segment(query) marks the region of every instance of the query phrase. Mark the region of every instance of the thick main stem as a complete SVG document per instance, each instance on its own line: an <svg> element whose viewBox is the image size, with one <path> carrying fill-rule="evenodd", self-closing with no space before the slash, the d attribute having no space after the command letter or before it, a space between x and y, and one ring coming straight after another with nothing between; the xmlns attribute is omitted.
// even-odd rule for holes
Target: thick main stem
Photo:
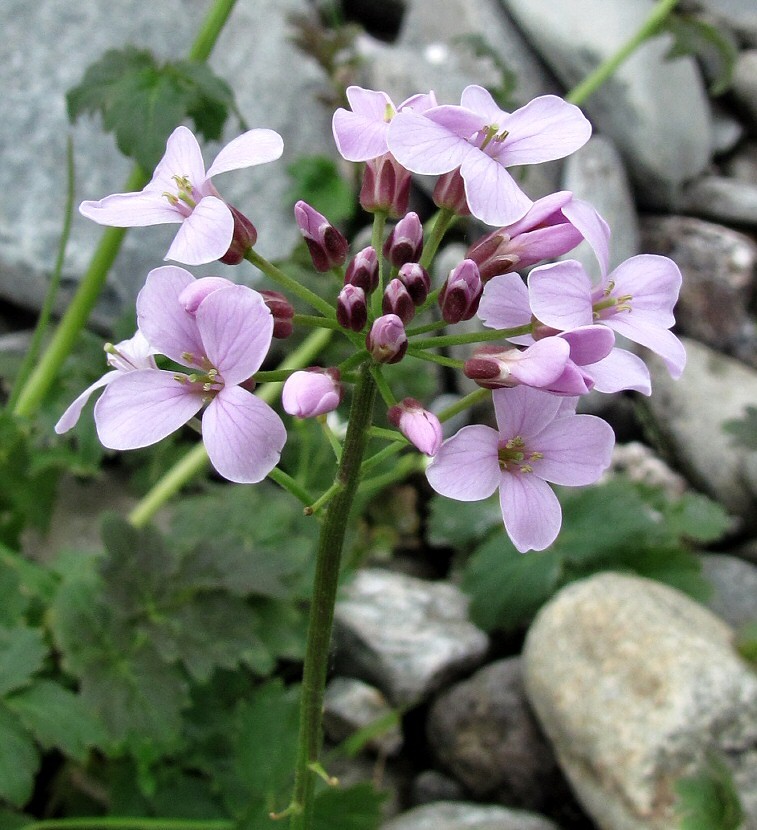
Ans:
<svg viewBox="0 0 757 830"><path fill-rule="evenodd" d="M350 511L359 482L360 470L371 424L376 388L369 364L364 364L355 387L347 432L335 482L338 488L330 503L322 525L318 548L301 695L299 748L296 766L294 791L290 811L290 830L310 830L312 825L315 773L312 768L318 761L322 739L322 709L335 604L343 543Z"/></svg>

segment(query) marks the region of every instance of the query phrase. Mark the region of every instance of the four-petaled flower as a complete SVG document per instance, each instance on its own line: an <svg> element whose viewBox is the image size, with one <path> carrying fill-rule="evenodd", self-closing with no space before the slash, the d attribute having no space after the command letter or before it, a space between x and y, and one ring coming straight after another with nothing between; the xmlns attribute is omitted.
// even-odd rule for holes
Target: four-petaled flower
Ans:
<svg viewBox="0 0 757 830"><path fill-rule="evenodd" d="M474 501L488 498L499 488L500 504L506 530L518 551L543 550L554 541L560 529L562 514L560 504L548 482L560 485L579 486L594 483L609 465L614 444L614 435L610 425L594 415L575 415L576 398L561 398L534 388L520 386L496 390L492 393L498 429L482 425L466 426L443 444L427 469L427 477L432 487L440 494L461 501Z"/></svg>
<svg viewBox="0 0 757 830"><path fill-rule="evenodd" d="M151 181L139 192L110 195L98 201L84 201L78 210L85 216L100 224L121 227L147 226L168 223L183 223L164 258L192 265L207 263L225 257L231 246L235 229L235 215L242 216L222 199L211 181L213 175L277 160L283 152L283 140L275 131L268 129L253 129L237 137L222 149L206 172L197 140L188 128L179 125L168 139L165 154L157 166Z"/></svg>

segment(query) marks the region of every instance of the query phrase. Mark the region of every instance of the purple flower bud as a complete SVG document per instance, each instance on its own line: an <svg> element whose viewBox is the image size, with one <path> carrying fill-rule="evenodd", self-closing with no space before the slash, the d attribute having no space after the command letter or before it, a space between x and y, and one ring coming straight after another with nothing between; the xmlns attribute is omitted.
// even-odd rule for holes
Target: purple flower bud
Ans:
<svg viewBox="0 0 757 830"><path fill-rule="evenodd" d="M429 456L435 456L439 449L443 439L441 423L436 415L423 408L419 401L412 398L405 398L401 403L390 408L387 415L389 422L393 425L420 451Z"/></svg>
<svg viewBox="0 0 757 830"><path fill-rule="evenodd" d="M406 352L408 343L407 338L402 320L395 314L387 314L376 319L366 337L366 347L376 361L380 363L395 363L400 361Z"/></svg>
<svg viewBox="0 0 757 830"><path fill-rule="evenodd" d="M343 327L358 332L365 327L367 320L367 306L365 293L362 288L354 285L345 285L340 292L337 300L336 315L338 323Z"/></svg>
<svg viewBox="0 0 757 830"><path fill-rule="evenodd" d="M285 382L282 392L282 404L284 409L288 414L301 418L314 417L325 414L337 408L342 400L343 392L338 369L334 368L323 369L318 367L313 367L306 370L294 372Z"/></svg>
<svg viewBox="0 0 757 830"><path fill-rule="evenodd" d="M199 306L204 299L216 290L234 285L232 281L219 277L203 277L195 280L185 287L180 293L178 297L179 304L183 306L186 311L193 316L195 315Z"/></svg>
<svg viewBox="0 0 757 830"><path fill-rule="evenodd" d="M399 267L408 262L417 262L423 249L423 227L417 213L411 212L403 216L391 231L384 245L383 253L393 266Z"/></svg>
<svg viewBox="0 0 757 830"><path fill-rule="evenodd" d="M279 292L272 290L261 290L260 293L271 312L274 320L273 337L279 339L284 339L289 337L293 331L293 324L294 308L285 296Z"/></svg>
<svg viewBox="0 0 757 830"><path fill-rule="evenodd" d="M431 287L431 280L427 270L417 263L410 262L400 266L397 277L405 286L416 307L425 302Z"/></svg>
<svg viewBox="0 0 757 830"><path fill-rule="evenodd" d="M345 285L350 284L362 288L367 296L375 290L378 284L379 268L378 256L373 246L368 246L357 253L347 265L344 281Z"/></svg>
<svg viewBox="0 0 757 830"><path fill-rule="evenodd" d="M555 383L563 374L569 361L570 345L560 337L553 337L537 342L522 350L514 347L503 349L497 346L481 347L464 365L463 373L482 387L492 389L524 385L551 390Z"/></svg>
<svg viewBox="0 0 757 830"><path fill-rule="evenodd" d="M385 212L393 218L400 217L406 213L408 204L411 181L410 172L399 164L391 154L387 153L370 160L366 164L359 198L361 206L368 212L372 213L380 211Z"/></svg>
<svg viewBox="0 0 757 830"><path fill-rule="evenodd" d="M460 167L439 177L432 195L432 200L437 207L447 209L459 216L467 216L471 214L466 198L464 182L460 173Z"/></svg>
<svg viewBox="0 0 757 830"><path fill-rule="evenodd" d="M453 269L441 290L438 300L443 319L451 324L472 318L478 309L483 290L483 286L476 263L472 260L466 259Z"/></svg>
<svg viewBox="0 0 757 830"><path fill-rule="evenodd" d="M392 279L386 287L382 300L382 309L385 314L394 314L398 316L405 325L411 321L415 314L415 305L405 285L398 279Z"/></svg>
<svg viewBox="0 0 757 830"><path fill-rule="evenodd" d="M472 260L478 265L481 278L484 283L493 277L511 272L515 270L520 260L520 256L512 249L510 236L506 232L505 227L490 233L475 243L468 249L467 257Z"/></svg>
<svg viewBox="0 0 757 830"><path fill-rule="evenodd" d="M224 264L235 265L239 264L243 261L248 250L254 246L257 240L257 230L250 220L236 208L231 205L227 205L232 214L234 221L232 240L227 252L218 260Z"/></svg>
<svg viewBox="0 0 757 830"><path fill-rule="evenodd" d="M341 266L346 259L349 245L345 237L321 214L305 202L301 200L294 205L294 212L296 221L309 250L314 267L318 272L325 272L336 266Z"/></svg>

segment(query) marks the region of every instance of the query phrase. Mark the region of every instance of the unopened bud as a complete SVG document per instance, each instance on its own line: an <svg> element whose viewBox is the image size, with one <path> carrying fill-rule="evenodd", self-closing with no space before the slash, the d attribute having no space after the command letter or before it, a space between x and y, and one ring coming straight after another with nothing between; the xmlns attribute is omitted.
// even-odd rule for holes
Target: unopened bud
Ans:
<svg viewBox="0 0 757 830"><path fill-rule="evenodd" d="M411 321L415 314L415 305L405 285L398 279L392 279L386 287L382 300L382 309L385 314L394 314L398 316L405 325Z"/></svg>
<svg viewBox="0 0 757 830"><path fill-rule="evenodd" d="M380 211L385 213L394 218L404 215L407 210L411 181L411 176L409 171L400 165L392 155L387 153L367 162L365 169L359 198L361 206L368 212L372 213Z"/></svg>
<svg viewBox="0 0 757 830"><path fill-rule="evenodd" d="M460 173L460 167L452 171L439 176L432 195L432 200L437 207L449 210L458 216L470 216L470 210L466 198L464 182Z"/></svg>
<svg viewBox="0 0 757 830"><path fill-rule="evenodd" d="M431 286L431 280L427 271L419 263L409 262L399 268L398 274L398 278L405 286L415 305L418 306L424 303L428 296Z"/></svg>
<svg viewBox="0 0 757 830"><path fill-rule="evenodd" d="M375 320L366 338L366 347L373 357L378 363L385 363L389 364L399 362L407 350L408 341L402 321L396 314L387 314Z"/></svg>
<svg viewBox="0 0 757 830"><path fill-rule="evenodd" d="M346 259L349 246L345 237L320 213L301 199L295 204L294 209L295 218L301 233L308 247L313 264L316 270L320 272L325 272L336 266L341 266Z"/></svg>
<svg viewBox="0 0 757 830"><path fill-rule="evenodd" d="M362 288L367 296L375 290L378 284L379 272L378 256L373 246L368 246L357 253L348 264L345 272L344 285L350 284Z"/></svg>
<svg viewBox="0 0 757 830"><path fill-rule="evenodd" d="M481 280L485 283L493 277L514 271L520 260L519 254L512 250L510 246L511 239L504 228L493 231L472 245L468 250L467 257L478 264Z"/></svg>
<svg viewBox="0 0 757 830"><path fill-rule="evenodd" d="M289 337L293 331L293 324L294 308L286 297L279 292L271 290L261 290L260 293L272 314L274 322L273 337L279 339L284 339Z"/></svg>
<svg viewBox="0 0 757 830"><path fill-rule="evenodd" d="M472 260L466 259L453 269L441 290L438 300L443 319L451 324L472 318L478 309L483 290L483 286L476 263Z"/></svg>
<svg viewBox="0 0 757 830"><path fill-rule="evenodd" d="M183 306L186 311L194 317L199 306L204 299L212 293L222 288L233 286L235 283L227 279L219 277L203 277L195 280L185 287L179 294L178 299L179 304Z"/></svg>
<svg viewBox="0 0 757 830"><path fill-rule="evenodd" d="M228 205L234 219L234 226L232 240L228 250L219 260L223 264L234 265L242 262L249 249L253 247L257 240L257 230L250 220L235 207Z"/></svg>
<svg viewBox="0 0 757 830"><path fill-rule="evenodd" d="M285 382L282 392L282 406L288 414L301 418L315 417L335 410L342 400L343 392L338 369L334 368L323 369L318 367L314 367L306 370L294 372Z"/></svg>
<svg viewBox="0 0 757 830"><path fill-rule="evenodd" d="M408 262L417 262L423 249L423 228L420 219L416 213L410 212L401 218L391 231L384 245L383 253L393 266L399 267Z"/></svg>
<svg viewBox="0 0 757 830"><path fill-rule="evenodd" d="M434 456L438 451L443 439L441 423L436 415L423 408L419 401L412 398L405 398L401 403L390 408L387 415L389 422L393 425L419 450L429 456Z"/></svg>
<svg viewBox="0 0 757 830"><path fill-rule="evenodd" d="M569 359L570 347L566 341L558 337L553 337L537 342L522 350L514 347L503 350L498 346L481 347L464 365L464 374L482 387L492 389L515 386L521 384L538 388L550 388L564 372Z"/></svg>
<svg viewBox="0 0 757 830"><path fill-rule="evenodd" d="M362 331L367 321L367 306L365 293L362 288L354 285L345 285L340 292L337 299L336 314L337 321L342 327L357 332Z"/></svg>

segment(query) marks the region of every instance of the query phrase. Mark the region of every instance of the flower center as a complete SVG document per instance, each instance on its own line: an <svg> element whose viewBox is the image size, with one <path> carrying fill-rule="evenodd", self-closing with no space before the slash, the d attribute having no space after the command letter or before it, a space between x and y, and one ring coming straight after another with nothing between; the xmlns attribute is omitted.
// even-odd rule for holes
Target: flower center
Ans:
<svg viewBox="0 0 757 830"><path fill-rule="evenodd" d="M595 292L593 299L597 299L592 305L592 313L595 320L608 318L617 313L626 311L631 312L633 295L628 294L615 297L610 296L616 285L611 281L605 288Z"/></svg>
<svg viewBox="0 0 757 830"><path fill-rule="evenodd" d="M165 190L162 195L168 200L171 205L179 210L185 215L189 215L196 206L197 202L194 196L194 190L187 176L175 175L171 177L176 184L177 188L176 194Z"/></svg>
<svg viewBox="0 0 757 830"><path fill-rule="evenodd" d="M223 380L219 375L218 370L212 366L205 356L198 360L191 354L187 352L182 354L182 358L189 364L196 364L201 370L187 375L178 373L174 375L174 379L181 384L191 383L192 384L200 384L202 389L204 403L209 403L224 386Z"/></svg>
<svg viewBox="0 0 757 830"><path fill-rule="evenodd" d="M500 143L504 141L509 133L505 128L500 133L498 125L488 125L478 134L481 138L481 142L479 146L480 150L485 150L492 141L498 143Z"/></svg>
<svg viewBox="0 0 757 830"><path fill-rule="evenodd" d="M501 470L513 473L529 473L533 472L532 462L536 461L543 458L543 454L539 452L530 452L525 445L525 440L520 436L514 436L498 448L498 462Z"/></svg>

